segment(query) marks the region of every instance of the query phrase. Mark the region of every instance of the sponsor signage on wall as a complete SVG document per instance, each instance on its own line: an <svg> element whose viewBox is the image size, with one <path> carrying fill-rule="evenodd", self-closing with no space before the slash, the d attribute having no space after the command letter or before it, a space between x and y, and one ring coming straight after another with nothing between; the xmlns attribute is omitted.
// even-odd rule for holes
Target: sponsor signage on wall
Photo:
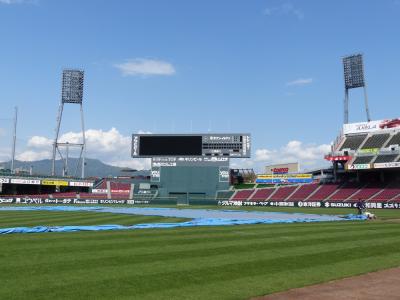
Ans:
<svg viewBox="0 0 400 300"><path fill-rule="evenodd" d="M379 148L365 148L367 149L362 149L358 150L359 153L370 154L374 154L374 155L378 153L379 153Z"/></svg>
<svg viewBox="0 0 400 300"><path fill-rule="evenodd" d="M46 185L59 186L68 186L68 181L58 180L42 180L42 185Z"/></svg>
<svg viewBox="0 0 400 300"><path fill-rule="evenodd" d="M258 175L256 181L256 183L273 183L277 184L292 183L309 183L313 182L313 175L311 174L265 174L263 175Z"/></svg>
<svg viewBox="0 0 400 300"><path fill-rule="evenodd" d="M214 156L216 157L152 157L151 162L152 167L171 167L192 166L229 166L229 157L220 157Z"/></svg>
<svg viewBox="0 0 400 300"><path fill-rule="evenodd" d="M151 170L151 182L160 182L161 176L161 168L159 167L155 167L153 166Z"/></svg>
<svg viewBox="0 0 400 300"><path fill-rule="evenodd" d="M386 120L382 120L366 122L355 123L345 124L343 126L343 134L350 134L367 133L386 129L395 128L400 128L400 119L398 118L396 119Z"/></svg>
<svg viewBox="0 0 400 300"><path fill-rule="evenodd" d="M332 202L325 202L315 201L311 202L307 201L300 201L296 202L286 201L249 201L227 200L221 200L223 201L218 201L218 205L227 206L261 206L284 207L295 207L318 208L357 208L357 203L345 202L340 202L336 201ZM370 202L366 202L366 209L400 209L400 203L388 203Z"/></svg>
<svg viewBox="0 0 400 300"><path fill-rule="evenodd" d="M400 168L400 162L390 162L386 163L376 163L374 164L374 168Z"/></svg>
<svg viewBox="0 0 400 300"><path fill-rule="evenodd" d="M371 164L352 164L347 166L348 170L360 170L369 169L371 168Z"/></svg>
<svg viewBox="0 0 400 300"><path fill-rule="evenodd" d="M8 178L0 178L0 183L9 183L10 181L10 179Z"/></svg>
<svg viewBox="0 0 400 300"><path fill-rule="evenodd" d="M106 189L92 189L92 193L101 194L105 194L109 191Z"/></svg>
<svg viewBox="0 0 400 300"><path fill-rule="evenodd" d="M76 182L73 181L69 182L70 187L71 186L84 187L91 187L93 186L93 182Z"/></svg>
<svg viewBox="0 0 400 300"><path fill-rule="evenodd" d="M14 184L27 184L38 185L40 184L40 180L32 179L26 179L13 178L10 182Z"/></svg>
<svg viewBox="0 0 400 300"><path fill-rule="evenodd" d="M265 167L265 174L279 174L298 173L299 171L299 164L297 163L285 163L287 164L283 164L269 165Z"/></svg>
<svg viewBox="0 0 400 300"><path fill-rule="evenodd" d="M229 172L229 167L219 167L219 182L229 182L230 175Z"/></svg>

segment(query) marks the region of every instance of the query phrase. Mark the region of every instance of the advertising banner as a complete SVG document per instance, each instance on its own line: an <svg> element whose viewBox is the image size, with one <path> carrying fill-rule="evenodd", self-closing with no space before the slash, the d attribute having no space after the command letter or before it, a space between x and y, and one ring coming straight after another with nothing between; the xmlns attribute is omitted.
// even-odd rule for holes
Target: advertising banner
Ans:
<svg viewBox="0 0 400 300"><path fill-rule="evenodd" d="M379 148L365 148L367 149L362 149L358 150L359 153L368 154L372 154L377 155L375 154L379 153Z"/></svg>
<svg viewBox="0 0 400 300"><path fill-rule="evenodd" d="M256 179L256 183L274 183L278 184L293 183L311 183L313 182L313 178L312 174L265 174L263 175L258 175Z"/></svg>
<svg viewBox="0 0 400 300"><path fill-rule="evenodd" d="M386 163L376 163L374 164L374 168L400 168L400 162L390 162Z"/></svg>
<svg viewBox="0 0 400 300"><path fill-rule="evenodd" d="M400 118L396 118L398 119L382 120L356 123L344 124L343 127L343 134L348 134L367 133L386 129L395 128L400 128Z"/></svg>
<svg viewBox="0 0 400 300"><path fill-rule="evenodd" d="M10 179L8 178L0 178L0 183L9 183L10 181Z"/></svg>
<svg viewBox="0 0 400 300"><path fill-rule="evenodd" d="M229 182L230 176L229 171L230 173L230 171L229 167L219 167L219 182Z"/></svg>
<svg viewBox="0 0 400 300"><path fill-rule="evenodd" d="M10 182L14 184L29 184L38 185L40 184L40 180L32 179L26 179L13 178Z"/></svg>
<svg viewBox="0 0 400 300"><path fill-rule="evenodd" d="M84 182L80 181L76 182L73 181L69 182L70 187L71 186L84 187L93 187L93 182Z"/></svg>
<svg viewBox="0 0 400 300"><path fill-rule="evenodd" d="M279 174L298 173L299 171L299 165L297 162L295 163L277 164L273 165L269 165L265 167L265 174Z"/></svg>
<svg viewBox="0 0 400 300"><path fill-rule="evenodd" d="M139 201L124 199L120 199L116 200L112 199L79 199L75 198L57 199L41 198L19 197L9 197L5 198L0 197L0 203L7 204L64 204L70 204L74 205L75 204L149 204L150 201L147 201L147 203L141 203L144 201Z"/></svg>
<svg viewBox="0 0 400 300"><path fill-rule="evenodd" d="M302 201L295 202L287 201L249 201L227 200L218 201L218 205L225 206L259 206L282 207L291 207L322 208L357 208L357 203L347 202L336 202L338 201L330 202L326 202L312 201L314 202ZM366 202L366 209L400 209L400 203L388 203Z"/></svg>
<svg viewBox="0 0 400 300"><path fill-rule="evenodd" d="M350 164L352 165L348 165L347 168L349 170L358 170L369 169L371 168L371 164Z"/></svg>
<svg viewBox="0 0 400 300"><path fill-rule="evenodd" d="M105 194L109 191L106 189L92 189L92 193L103 194Z"/></svg>
<svg viewBox="0 0 400 300"><path fill-rule="evenodd" d="M68 186L68 181L56 180L42 180L42 184L44 185L61 186Z"/></svg>

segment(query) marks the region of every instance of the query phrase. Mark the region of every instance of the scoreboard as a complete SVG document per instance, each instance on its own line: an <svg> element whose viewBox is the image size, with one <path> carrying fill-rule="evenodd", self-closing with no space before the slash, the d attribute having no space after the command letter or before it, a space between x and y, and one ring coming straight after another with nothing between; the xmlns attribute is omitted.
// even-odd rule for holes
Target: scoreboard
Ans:
<svg viewBox="0 0 400 300"><path fill-rule="evenodd" d="M132 158L155 157L174 157L178 156L197 157L208 157L222 156L230 158L246 158L250 157L250 152L251 139L250 134L172 134L132 134Z"/></svg>

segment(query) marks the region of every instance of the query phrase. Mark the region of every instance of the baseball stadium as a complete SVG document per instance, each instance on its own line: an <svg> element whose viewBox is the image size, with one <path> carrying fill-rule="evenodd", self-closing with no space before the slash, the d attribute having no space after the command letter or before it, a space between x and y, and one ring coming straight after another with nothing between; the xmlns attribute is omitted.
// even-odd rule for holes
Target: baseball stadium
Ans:
<svg viewBox="0 0 400 300"><path fill-rule="evenodd" d="M53 149L53 164L48 176L31 173L20 174L13 169L2 169L0 179L0 224L2 265L0 294L3 299L253 299L376 299L377 290L382 297L397 298L400 256L400 213L400 119L370 121L367 100L366 104L367 122L348 123L348 89L365 87L362 54L343 57L345 77L345 121L338 136L332 135L331 151L324 156L330 167L301 172L298 163L265 166L264 174L257 174L251 169L233 169L229 160L251 158L251 133L159 134L132 134L131 159L150 158L152 167L147 174L116 177L85 177L85 136L80 144L60 143L58 137L64 105L78 105L82 108L84 71L69 69L63 71L62 94ZM79 161L81 176L68 176L68 158L61 149L75 146L81 149ZM63 163L62 175L55 172L57 153Z"/></svg>
<svg viewBox="0 0 400 300"><path fill-rule="evenodd" d="M0 0L0 300L108 299L261 300L361 300L400 299L400 121L398 60L399 52L400 0L366 1L292 1L288 0L214 1Z"/></svg>

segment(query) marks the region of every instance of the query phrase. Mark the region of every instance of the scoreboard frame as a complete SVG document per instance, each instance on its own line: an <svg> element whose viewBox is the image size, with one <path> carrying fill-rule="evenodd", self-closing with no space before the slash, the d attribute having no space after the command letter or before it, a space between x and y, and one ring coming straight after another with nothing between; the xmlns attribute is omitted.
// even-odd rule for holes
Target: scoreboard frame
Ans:
<svg viewBox="0 0 400 300"><path fill-rule="evenodd" d="M251 135L248 133L208 133L206 134L132 134L131 155L134 158L170 157L216 157L239 158L250 158L251 152ZM191 141L198 145L190 145L184 149L185 145L180 145L179 140L188 142ZM157 145L163 146L163 149L156 148ZM201 146L198 144L201 138ZM168 137L172 138L168 141ZM195 148L200 146L200 149Z"/></svg>

